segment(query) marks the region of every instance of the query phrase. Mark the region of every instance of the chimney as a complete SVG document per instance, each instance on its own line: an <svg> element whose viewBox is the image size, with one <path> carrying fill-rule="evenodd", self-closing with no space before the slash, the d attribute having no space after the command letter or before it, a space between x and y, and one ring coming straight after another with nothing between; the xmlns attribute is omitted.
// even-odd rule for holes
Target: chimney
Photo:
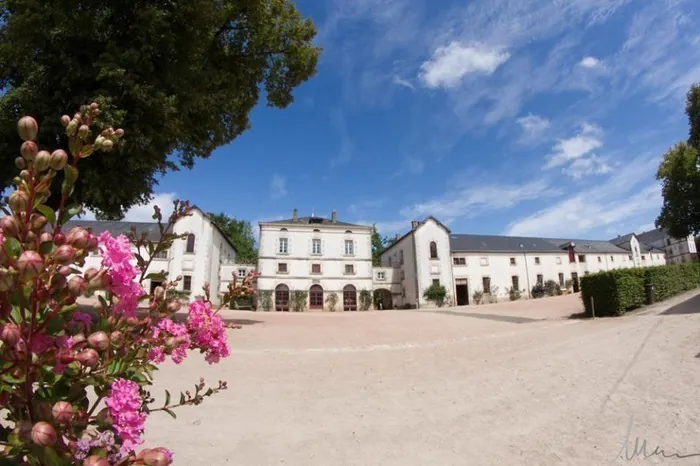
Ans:
<svg viewBox="0 0 700 466"><path fill-rule="evenodd" d="M293 220L296 221L298 220L298 210L299 209L295 208L293 210Z"/></svg>
<svg viewBox="0 0 700 466"><path fill-rule="evenodd" d="M337 211L335 210L333 210L331 214L331 220L333 224L336 224L337 222Z"/></svg>
<svg viewBox="0 0 700 466"><path fill-rule="evenodd" d="M411 224L412 230L416 230L418 228L419 222L417 221L412 221Z"/></svg>

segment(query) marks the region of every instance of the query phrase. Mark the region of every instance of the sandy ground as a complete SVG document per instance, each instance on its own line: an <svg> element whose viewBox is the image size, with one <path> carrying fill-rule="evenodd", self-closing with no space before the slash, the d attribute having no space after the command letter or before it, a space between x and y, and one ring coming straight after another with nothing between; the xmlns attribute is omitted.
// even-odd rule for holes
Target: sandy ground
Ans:
<svg viewBox="0 0 700 466"><path fill-rule="evenodd" d="M474 465L627 464L619 455L628 436L629 442L622 455L633 456L635 439L646 440L648 454L659 445L668 455L700 453L700 396L700 314L664 315L637 315L614 319L572 320L565 317L582 309L577 295L557 298L437 311L394 311L328 314L292 314L228 312L225 317L243 323L243 329L230 331L231 357L211 367L194 356L181 365L166 364L158 374L155 392L188 388L200 375L211 381L227 380L230 388L199 406L179 409L177 421L162 413L152 415L147 426L147 445L172 447L178 465ZM630 462L700 464L700 457L662 460L658 454L645 460L635 457Z"/></svg>

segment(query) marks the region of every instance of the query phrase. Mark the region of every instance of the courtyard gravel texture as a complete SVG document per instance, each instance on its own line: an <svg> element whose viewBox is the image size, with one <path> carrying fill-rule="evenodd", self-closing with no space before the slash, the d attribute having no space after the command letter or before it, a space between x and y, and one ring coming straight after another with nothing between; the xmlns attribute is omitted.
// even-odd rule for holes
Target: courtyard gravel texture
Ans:
<svg viewBox="0 0 700 466"><path fill-rule="evenodd" d="M228 381L229 389L194 407L179 408L177 421L162 413L154 413L147 422L146 446L162 445L174 450L176 465L555 465L639 464L646 463L700 464L700 457L663 459L661 454L650 455L658 445L666 455L700 454L699 416L700 412L700 315L692 313L676 315L634 315L613 319L579 320L567 317L583 310L578 295L538 300L437 310L336 313L276 313L223 311L226 319L243 325L240 330L228 330L232 356L210 367L197 355L178 366L167 362L157 374L154 395L190 388L201 376L213 383L220 379ZM636 439L647 442L648 459L634 453Z"/></svg>

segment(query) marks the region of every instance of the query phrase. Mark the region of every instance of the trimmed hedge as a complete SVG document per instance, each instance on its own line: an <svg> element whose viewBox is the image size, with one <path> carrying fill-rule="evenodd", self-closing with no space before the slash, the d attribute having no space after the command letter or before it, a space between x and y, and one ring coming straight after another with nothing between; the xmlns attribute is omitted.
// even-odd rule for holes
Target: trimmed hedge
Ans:
<svg viewBox="0 0 700 466"><path fill-rule="evenodd" d="M584 303L586 316L591 316L591 297L594 298L596 316L618 316L643 305L646 300L646 283L654 284L655 301L661 301L697 287L700 283L700 263L685 263L674 265L633 269L622 269L587 275L581 278L581 296Z"/></svg>

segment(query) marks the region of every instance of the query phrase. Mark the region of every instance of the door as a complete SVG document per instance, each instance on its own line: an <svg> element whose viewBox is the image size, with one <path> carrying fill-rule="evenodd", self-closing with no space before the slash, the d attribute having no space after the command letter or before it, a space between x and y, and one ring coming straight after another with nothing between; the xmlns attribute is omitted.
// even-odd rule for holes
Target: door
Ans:
<svg viewBox="0 0 700 466"><path fill-rule="evenodd" d="M317 285L313 285L310 289L309 295L310 303L310 309L315 310L323 310L323 290L321 286Z"/></svg>
<svg viewBox="0 0 700 466"><path fill-rule="evenodd" d="M463 306L469 304L469 296L467 280L456 280L456 298L457 306Z"/></svg>
<svg viewBox="0 0 700 466"><path fill-rule="evenodd" d="M289 288L285 285L281 284L276 287L275 292L275 310L278 311L289 312L289 303L290 295Z"/></svg>
<svg viewBox="0 0 700 466"><path fill-rule="evenodd" d="M357 311L357 297L356 288L351 285L347 285L343 290L343 297L344 311Z"/></svg>
<svg viewBox="0 0 700 466"><path fill-rule="evenodd" d="M571 275L573 290L574 294L575 293L579 292L579 286L578 273L574 272Z"/></svg>

